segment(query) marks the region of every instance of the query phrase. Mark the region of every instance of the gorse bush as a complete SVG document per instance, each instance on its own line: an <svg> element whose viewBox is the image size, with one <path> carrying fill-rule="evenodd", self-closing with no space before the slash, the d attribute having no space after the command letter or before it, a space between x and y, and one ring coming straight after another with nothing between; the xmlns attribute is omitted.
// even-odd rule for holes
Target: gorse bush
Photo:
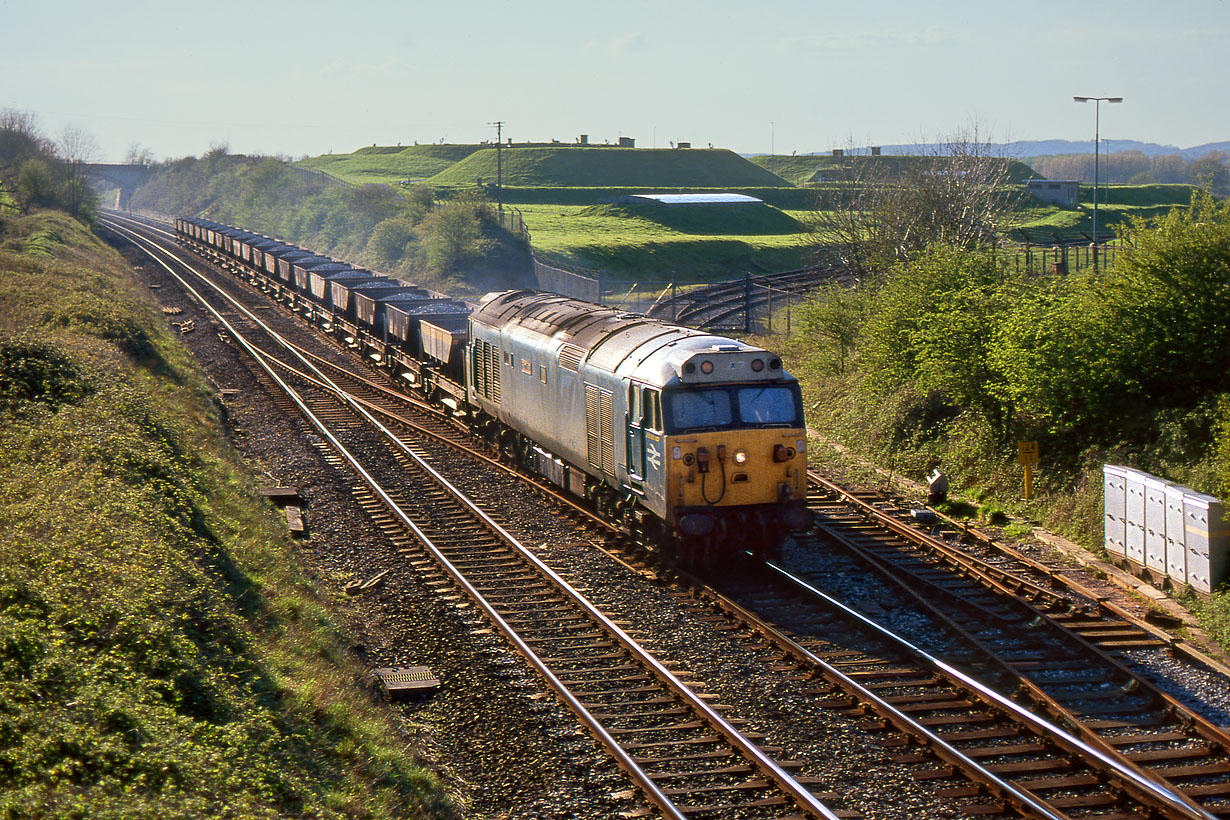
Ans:
<svg viewBox="0 0 1230 820"><path fill-rule="evenodd" d="M65 353L33 337L0 338L0 417L21 413L34 403L54 410L63 404L77 401L90 391L90 384L79 366Z"/></svg>

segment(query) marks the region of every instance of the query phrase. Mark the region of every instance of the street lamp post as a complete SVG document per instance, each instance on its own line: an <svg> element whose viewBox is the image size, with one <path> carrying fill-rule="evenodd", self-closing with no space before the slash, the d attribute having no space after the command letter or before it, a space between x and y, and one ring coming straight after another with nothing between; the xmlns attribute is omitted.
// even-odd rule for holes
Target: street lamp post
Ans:
<svg viewBox="0 0 1230 820"><path fill-rule="evenodd" d="M1098 242L1097 235L1099 160L1100 130L1100 102L1105 101L1109 103L1119 103L1123 102L1123 97L1098 97L1074 96L1073 101L1082 103L1090 101L1095 101L1095 170L1093 196L1094 202L1092 235L1093 239L1093 265L1095 272L1098 268Z"/></svg>

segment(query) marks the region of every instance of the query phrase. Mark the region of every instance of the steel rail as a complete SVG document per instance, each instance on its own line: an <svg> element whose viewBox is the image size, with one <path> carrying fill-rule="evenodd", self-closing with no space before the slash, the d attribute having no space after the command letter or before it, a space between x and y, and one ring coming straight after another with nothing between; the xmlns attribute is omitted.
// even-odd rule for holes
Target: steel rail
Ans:
<svg viewBox="0 0 1230 820"><path fill-rule="evenodd" d="M1230 740L1225 731L1182 706L1175 698L1134 673L1124 664L1101 650L1080 634L1069 629L1018 594L1020 589L1027 589L1042 597L1071 606L1065 599L1003 569L987 567L940 540L916 529L813 472L808 472L809 481L827 490L887 529L909 542L934 550L980 577L994 588L1000 589L1035 618L1039 618L1127 679L1137 681L1142 688L1150 691L1180 718L1186 713L1185 725L1205 739L1230 750ZM1171 782L1160 775L1123 757L1095 731L1045 691L1042 685L1010 669L1023 689L1054 718L1070 721L1085 743L1108 757L1121 760L1121 769L1138 772L1134 782L1152 781L1157 788L1176 795L1195 810L1204 811L1202 807ZM996 657L995 652L950 615L922 599L913 589L909 593L992 658ZM883 568L884 562L852 544L839 532L829 532L831 537L846 545L873 566ZM1010 578L1017 588L1013 589L1002 581ZM988 572L993 572L995 577L988 577Z"/></svg>
<svg viewBox="0 0 1230 820"><path fill-rule="evenodd" d="M1167 807L1179 811L1178 816L1203 820L1215 820L1215 816L1194 804L1184 795L1178 794L1146 777L1142 776L1130 766L1094 747L1059 726L1036 715L962 671L904 639L786 570L770 562L765 562L765 566L789 582L849 616L890 642L897 645L993 702L1036 730L1060 739L1110 768L1121 778L1134 784L1163 802ZM826 667L824 661L800 646L799 650L811 660ZM931 734L930 730L920 726L921 731ZM953 754L961 755L960 750L952 749ZM1015 786L1004 784L1016 791Z"/></svg>
<svg viewBox="0 0 1230 820"><path fill-rule="evenodd" d="M954 562L972 571L981 571L981 567L962 553L939 540L920 532L910 525L898 520L813 471L809 469L807 476L810 482L828 491L898 535L914 543L921 543L947 557ZM1064 599L1059 595L1026 579L998 568L995 573L1001 578L987 578L988 581L1004 592L1016 592L1002 579L1009 579L1018 589L1030 589L1035 595L1055 603L1063 603Z"/></svg>
<svg viewBox="0 0 1230 820"><path fill-rule="evenodd" d="M804 809L825 820L839 820L837 816L680 680L609 618L602 613L543 562L372 415L350 395L335 385L309 362L303 362L364 418L467 507L471 512L522 554L524 558L620 641L624 647L659 676L681 698L772 779ZM618 744L606 730L503 619L493 607L399 507L376 480L310 410L294 390L263 362L262 366L381 499L403 522L476 602L535 668L565 700L571 709L599 738L629 775L669 817L685 820L685 816ZM258 352L227 320L156 255L156 260L189 290L259 362ZM238 302L223 294L225 298L293 354L293 346ZM169 256L166 251L148 240L142 240ZM136 233L117 225L119 229L141 239Z"/></svg>
<svg viewBox="0 0 1230 820"><path fill-rule="evenodd" d="M1169 633L1087 587L1072 577L1064 570L1056 570L1013 548L996 540L965 522L961 522L939 511L935 511L938 517L963 534L985 548L995 551L1028 567L1033 571L1046 577L1050 583L1061 585L1092 601L1099 610L1107 612L1168 643L1171 650L1230 678L1230 665L1210 655L1204 650L1183 639ZM1124 586L1116 581L1116 585Z"/></svg>
<svg viewBox="0 0 1230 820"><path fill-rule="evenodd" d="M345 446L311 410L299 395L262 358L255 347L243 336L187 282L162 260L147 249L142 248L184 286L228 331L296 405L305 417L358 474L367 485L419 540L454 580L477 604L505 636L557 693L576 716L600 741L654 804L673 820L687 820L685 816L618 744L615 740L588 710L551 671L530 646L523 641L494 608L392 499L380 484ZM223 296L256 323L265 326L242 305L223 293ZM167 252L132 231L117 225L118 229L133 235L135 245L145 241L162 252ZM267 332L279 339L278 334L266 327Z"/></svg>
<svg viewBox="0 0 1230 820"><path fill-rule="evenodd" d="M1020 588L1047 593L1041 597L1056 598L1055 594L1000 568L990 567L926 533L921 532L814 473L809 473L810 480L824 487L907 541L933 550L965 567L994 587L1002 590L1033 617L1041 619L1127 679L1134 680L1168 706L1177 718L1206 740L1230 752L1230 733L1181 704L1176 698L1135 673L1122 662L1100 649L1078 632L1072 630L1018 594ZM1092 592L1061 574L1046 572L1046 568L1010 549L1000 547L984 536L983 543L1010 557L1018 558L1032 570L1062 581L1070 589L1090 599L1099 613L1106 612L1159 639L1173 650L1184 650L1180 642L1153 626L1127 613L1120 607L1102 601ZM1044 691L1042 687L1022 674L1016 673L1022 685L1043 706L1055 716L1071 719L1088 742L1113 754L1114 750L1096 733ZM1224 668L1191 646L1183 653L1224 674ZM923 602L955 629L968 635L969 631L946 614ZM1157 779L1163 787L1170 788L1173 784L1148 770L1128 762L1129 766L1139 768L1143 776ZM969 638L994 657L993 652L971 634ZM1001 581L1009 577L1019 588L1014 590ZM873 565L883 565L881 560L867 555ZM846 541L838 532L831 534L840 541Z"/></svg>

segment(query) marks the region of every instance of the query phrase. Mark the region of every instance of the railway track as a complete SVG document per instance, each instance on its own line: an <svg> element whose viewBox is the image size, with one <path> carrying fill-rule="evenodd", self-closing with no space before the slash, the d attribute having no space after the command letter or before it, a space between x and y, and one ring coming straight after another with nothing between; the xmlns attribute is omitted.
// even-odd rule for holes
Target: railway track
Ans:
<svg viewBox="0 0 1230 820"><path fill-rule="evenodd" d="M809 789L741 732L542 561L428 463L426 455L391 435L384 426L317 369L314 384L297 386L266 365L264 378L287 396L364 482L364 492L380 502L376 520L397 532L409 560L424 562L473 601L610 754L655 808L665 817L838 818ZM356 454L365 448L368 425L380 429L398 446L396 484L414 488L413 493L389 489ZM211 309L231 337L264 364L270 358L219 312ZM249 312L246 320L279 338ZM301 365L313 371L313 364L302 359ZM205 304L188 282L180 279Z"/></svg>
<svg viewBox="0 0 1230 820"><path fill-rule="evenodd" d="M1064 589L1057 579L1065 576L1054 568L1026 567L1032 577L1005 562L976 557L909 524L909 512L881 498L861 497L813 475L816 492L810 503L818 516L818 533L829 548L838 547L857 560L861 572L877 572L895 581L902 597L909 597L982 652L977 663L1020 703L1064 726L1092 748L1124 760L1144 776L1213 816L1230 817L1230 735L1133 670L1121 658L1123 652L1172 647L1178 642L1156 628L1095 597L1088 597L1072 582ZM1188 646L1184 654L1195 657L1200 653Z"/></svg>
<svg viewBox="0 0 1230 820"><path fill-rule="evenodd" d="M717 605L733 627L766 643L766 678L802 671L825 681L812 699L839 712L866 716L865 729L880 733L900 764L922 765L919 776L936 782L944 794L962 800L969 815L1003 813L1035 817L1207 817L1220 796L1222 741L1171 727L1188 719L1148 725L1117 721L1137 728L1113 734L1112 727L1072 721L1083 699L1060 699L1061 686L1078 687L1091 683L1061 666L1044 669L1027 652L1011 664L993 658L1007 648L965 633L964 641L987 656L978 660L979 670L995 679L998 688L979 685L969 674L916 649L886 642L881 629L838 602L819 598L807 580L781 577L755 588L733 588L728 591L756 612L714 592L698 589L698 617L707 617L703 609ZM692 794L742 794L756 811L793 813L798 807L799 795L772 798L759 791L767 780L755 763L737 762L736 751L698 750L715 725L709 718L679 719L682 695L660 680L662 688L640 692L658 714L643 714L628 721L654 718L663 724L639 727L621 723L607 692L578 698L601 709L622 731L701 731L676 745L673 738L633 740L631 759L664 767L646 774L651 782L678 782L669 788ZM1011 589L1028 591L1042 607L1059 615L1086 612L1068 606L1071 600L1034 584L1023 584L1009 571L986 569L995 582L967 581L970 587L933 593L943 598L940 609L961 600L973 605L968 623L1003 621L1019 628L1019 618L1002 598ZM353 379L343 388L329 387L323 371L310 378L304 369L284 372L336 413L338 395L369 391L361 402L350 397L347 412L373 412L395 394L349 369L330 371L332 379ZM595 622L576 614L564 616L555 596L542 605L543 612L560 612L572 635L606 635L579 640L603 643L606 653L629 651L617 632L600 633ZM371 502L393 503L386 511L371 508L381 526L398 527L413 500L366 490ZM835 521L846 516L848 542L869 538L871 514L863 508L847 515L830 506L821 511ZM1043 681L1053 674L1051 690L1040 684L1026 691L1042 718L1017 708L1000 690L1032 681L1024 671ZM950 585L953 570L914 565L909 584L917 587L929 573L928 586L937 590ZM621 655L615 667L601 666L613 658L599 658L592 679L621 674L632 662ZM733 802L710 801L691 808L741 814ZM383 423L404 422L421 431L422 421L397 420L398 409L381 409ZM493 611L512 626L528 616L525 610L508 610L505 617L492 603ZM1129 675L1110 679L1129 696L1139 691ZM1099 697L1100 703L1113 709L1135 708L1138 702ZM481 570L484 561L461 551L457 564ZM833 642L831 635L864 634L858 647L850 640ZM1072 622L1074 631L1104 632L1100 625ZM449 422L436 411L437 436L445 438ZM1172 780L1190 784L1196 778L1203 791L1176 787ZM726 786L712 781L719 776L745 779ZM642 675L653 675L647 667L633 673L639 689ZM415 449L408 445L401 459L414 461ZM1111 723L1118 713L1103 711L1100 721ZM445 537L457 526L453 520L444 520ZM399 534L410 551L417 538ZM493 554L494 546L484 544L478 556ZM540 581L516 581L528 591ZM1111 635L1086 635L1109 643ZM865 543L861 561L874 552ZM687 761L696 765L694 771L680 768ZM878 572L904 572L879 566ZM416 469L407 461L398 470ZM427 561L423 553L410 560Z"/></svg>
<svg viewBox="0 0 1230 820"><path fill-rule="evenodd" d="M844 270L836 266L824 268L811 268L753 277L740 281L719 283L692 289L675 299L655 304L647 313L652 317L705 329L730 328L736 326L740 329L753 320L747 315L767 315L772 312L774 303L782 304L788 298L804 294L823 284L848 278Z"/></svg>

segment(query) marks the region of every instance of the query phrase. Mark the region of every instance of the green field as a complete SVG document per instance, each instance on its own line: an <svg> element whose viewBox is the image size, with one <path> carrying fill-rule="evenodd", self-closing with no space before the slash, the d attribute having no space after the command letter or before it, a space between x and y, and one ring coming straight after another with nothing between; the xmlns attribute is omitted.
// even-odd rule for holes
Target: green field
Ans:
<svg viewBox="0 0 1230 820"><path fill-rule="evenodd" d="M753 187L788 187L788 183L730 151L721 149L687 150L659 149L632 149L608 147L521 147L514 145L499 152L504 184L512 186L592 187L681 187L704 188ZM473 185L480 179L485 183L494 183L497 175L497 156L493 147L475 153L429 180L428 184L443 187L461 187Z"/></svg>
<svg viewBox="0 0 1230 820"><path fill-rule="evenodd" d="M611 206L528 205L519 207L531 231L534 250L545 259L595 269L620 277L665 281L708 281L729 278L748 272L759 273L792 269L802 265L807 249L805 235L795 232L761 234L741 229L736 220L727 218L727 233L688 234L645 216L643 210ZM802 214L776 211L778 218L791 221Z"/></svg>
<svg viewBox="0 0 1230 820"><path fill-rule="evenodd" d="M749 157L749 161L763 168L796 186L800 186L806 183L821 165L820 161L822 157L814 155L800 156L770 155Z"/></svg>
<svg viewBox="0 0 1230 820"><path fill-rule="evenodd" d="M1176 207L1186 207L1190 202L1194 187L1187 185L1116 185L1099 187L1098 232L1101 236L1107 228L1119 232L1135 219L1152 219L1163 215ZM1042 244L1071 242L1093 235L1093 186L1082 185L1080 191L1082 205L1080 209L1061 208L1034 203L1021 209L1019 221L1010 235L1014 240Z"/></svg>

